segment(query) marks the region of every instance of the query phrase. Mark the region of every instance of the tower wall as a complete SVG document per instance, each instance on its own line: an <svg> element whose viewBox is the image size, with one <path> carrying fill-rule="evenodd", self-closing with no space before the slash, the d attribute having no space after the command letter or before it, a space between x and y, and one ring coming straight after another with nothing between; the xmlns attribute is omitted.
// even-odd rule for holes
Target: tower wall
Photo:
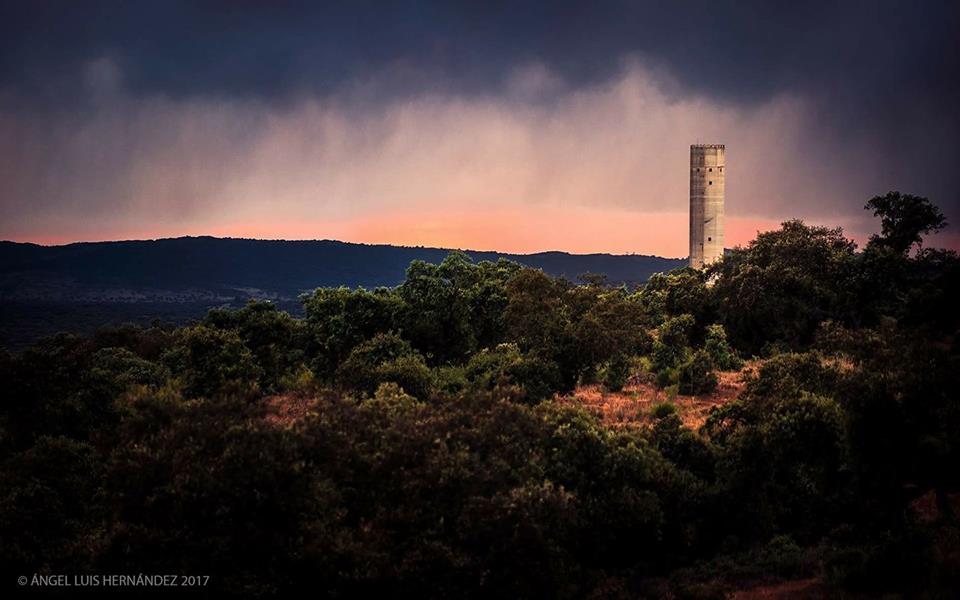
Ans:
<svg viewBox="0 0 960 600"><path fill-rule="evenodd" d="M697 144L690 147L690 228L689 232L690 250L690 267L701 269L722 257L724 246L725 153L725 147L721 144Z"/></svg>

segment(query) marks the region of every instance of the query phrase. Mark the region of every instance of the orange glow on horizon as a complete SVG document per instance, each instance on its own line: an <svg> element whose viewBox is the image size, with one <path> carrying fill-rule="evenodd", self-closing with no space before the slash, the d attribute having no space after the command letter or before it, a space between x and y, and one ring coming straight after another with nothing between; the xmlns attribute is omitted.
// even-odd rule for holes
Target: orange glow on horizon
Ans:
<svg viewBox="0 0 960 600"><path fill-rule="evenodd" d="M14 241L27 241L44 245L57 245L81 241L107 241L208 235L218 237L297 240L328 239L359 243L485 250L523 254L555 250L573 253L649 254L670 257L685 257L687 253L687 215L678 213L648 213L587 209L543 210L538 208L514 209L471 211L380 214L353 219L322 221L275 221L237 222L206 227L172 228L157 230L124 230L96 239L78 239L66 235L20 236ZM727 218L727 242L729 246L746 243L760 231L778 228L779 222L772 220Z"/></svg>
<svg viewBox="0 0 960 600"><path fill-rule="evenodd" d="M111 231L99 237L80 240L73 236L53 234L16 236L14 240L53 245L82 241L103 241L209 235L219 237L302 240L329 239L360 243L486 250L521 254L555 250L573 253L649 254L670 257L685 257L688 253L688 217L686 213L649 213L621 210L579 208L545 209L536 206L467 211L463 210L381 213L351 219L303 221L260 220L193 227ZM727 216L725 234L727 247L745 245L759 232L777 229L781 221L772 219ZM937 245L959 247L957 236L938 236ZM857 243L863 243L867 235L847 232Z"/></svg>

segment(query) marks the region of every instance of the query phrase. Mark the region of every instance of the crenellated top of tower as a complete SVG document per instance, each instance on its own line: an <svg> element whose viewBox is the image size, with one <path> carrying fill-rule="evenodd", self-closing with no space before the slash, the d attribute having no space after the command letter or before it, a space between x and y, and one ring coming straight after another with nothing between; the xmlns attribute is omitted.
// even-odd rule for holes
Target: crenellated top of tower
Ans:
<svg viewBox="0 0 960 600"><path fill-rule="evenodd" d="M690 148L707 149L725 149L725 144L692 144Z"/></svg>

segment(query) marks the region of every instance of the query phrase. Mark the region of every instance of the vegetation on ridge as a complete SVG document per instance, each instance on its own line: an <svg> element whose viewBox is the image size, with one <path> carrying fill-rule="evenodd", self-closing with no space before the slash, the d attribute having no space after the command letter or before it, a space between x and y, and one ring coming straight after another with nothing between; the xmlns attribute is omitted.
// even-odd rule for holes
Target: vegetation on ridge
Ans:
<svg viewBox="0 0 960 600"><path fill-rule="evenodd" d="M869 201L883 229L861 251L838 230L789 221L731 253L704 273L684 268L655 276L642 288L611 287L595 276L578 285L505 260L477 262L453 252L438 265L414 261L396 288L321 288L301 297L305 318L294 318L267 302L254 302L239 310L213 310L200 322L181 328L110 327L86 338L59 334L17 354L0 353L5 396L0 413L0 560L9 574L156 572L211 575L211 586L226 594L269 595L305 588L330 596L374 594L475 597L609 597L714 596L749 582L813 576L832 590L942 594L958 586L960 406L955 399L960 374L957 310L960 261L954 252L921 247L923 236L946 225L938 209L922 198L893 193ZM704 394L717 385L716 370L736 370L754 355L761 359L739 398L715 409L697 432L683 426L674 404L657 404L649 427L611 429L585 410L555 399L588 382L617 391L632 377L642 377L673 393Z"/></svg>

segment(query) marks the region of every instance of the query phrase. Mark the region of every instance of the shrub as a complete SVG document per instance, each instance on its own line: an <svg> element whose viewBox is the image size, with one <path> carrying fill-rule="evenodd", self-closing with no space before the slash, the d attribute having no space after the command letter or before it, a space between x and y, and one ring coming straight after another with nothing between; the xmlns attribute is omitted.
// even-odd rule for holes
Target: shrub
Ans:
<svg viewBox="0 0 960 600"><path fill-rule="evenodd" d="M218 329L205 325L198 325L181 330L173 347L163 355L163 361L182 382L187 397L206 397L223 393L240 393L257 388L262 371L256 363L253 355L235 331Z"/></svg>
<svg viewBox="0 0 960 600"><path fill-rule="evenodd" d="M669 401L674 402L679 392L679 388L678 384L673 384L668 386L663 389Z"/></svg>
<svg viewBox="0 0 960 600"><path fill-rule="evenodd" d="M759 562L766 570L782 577L790 577L799 575L803 569L802 561L803 555L802 550L790 536L782 535L773 538L759 552Z"/></svg>
<svg viewBox="0 0 960 600"><path fill-rule="evenodd" d="M726 333L722 325L718 324L708 326L704 349L710 357L715 367L721 370L740 370L744 363L729 344L727 338Z"/></svg>
<svg viewBox="0 0 960 600"><path fill-rule="evenodd" d="M693 316L689 314L684 314L666 320L659 328L659 341L669 346L677 348L690 345L690 334L695 322Z"/></svg>
<svg viewBox="0 0 960 600"><path fill-rule="evenodd" d="M434 387L433 374L419 354L411 354L402 356L382 364L375 370L375 379L378 385L387 382L393 382L397 384L408 393L421 400L429 398Z"/></svg>
<svg viewBox="0 0 960 600"><path fill-rule="evenodd" d="M312 371L304 365L301 364L299 368L283 375L279 381L279 386L282 391L300 393L307 393L314 392L319 389L320 385Z"/></svg>
<svg viewBox="0 0 960 600"><path fill-rule="evenodd" d="M93 428L108 428L114 426L117 416L114 403L125 392L135 386L142 386L157 388L165 384L171 374L165 367L141 358L127 349L115 347L108 347L100 350L93 354L88 371L81 376L83 388L78 395L82 402L81 406L84 410L74 418L84 418L86 426Z"/></svg>
<svg viewBox="0 0 960 600"><path fill-rule="evenodd" d="M535 355L523 355L515 344L500 344L496 348L483 350L472 357L466 367L466 377L472 388L479 390L491 390L499 387L512 385L522 387L527 402L534 403L550 397L562 388L562 379L559 369L555 362Z"/></svg>
<svg viewBox="0 0 960 600"><path fill-rule="evenodd" d="M718 381L716 375L713 371L713 364L708 354L702 350L696 352L688 361L681 366L679 373L679 393L686 395L698 395L710 393L716 389Z"/></svg>
<svg viewBox="0 0 960 600"><path fill-rule="evenodd" d="M651 412L656 419L661 419L674 414L677 413L677 408L673 403L667 402L662 402L654 405Z"/></svg>
<svg viewBox="0 0 960 600"><path fill-rule="evenodd" d="M678 467L694 474L704 480L712 479L715 469L715 458L712 445L704 438L684 425L673 404L662 403L653 409L657 419L650 431L650 438L660 453ZM656 414L659 407L661 414Z"/></svg>
<svg viewBox="0 0 960 600"><path fill-rule="evenodd" d="M603 381L605 388L609 391L618 392L622 390L629 378L631 370L631 364L627 356L618 353L607 365L603 374Z"/></svg>
<svg viewBox="0 0 960 600"><path fill-rule="evenodd" d="M679 379L679 371L675 368L664 368L656 373L656 382L657 386L663 389L676 385Z"/></svg>
<svg viewBox="0 0 960 600"><path fill-rule="evenodd" d="M344 387L372 395L382 383L391 382L397 383L407 392L421 399L428 398L433 387L433 375L420 354L395 333L376 334L372 339L357 346L337 369L337 381Z"/></svg>
<svg viewBox="0 0 960 600"><path fill-rule="evenodd" d="M390 331L397 326L399 313L403 310L403 302L394 291L379 288L372 291L362 289L352 290L342 288L321 288L300 297L306 316L305 320L306 332L310 339L309 348L312 369L319 378L328 379L335 374L336 368L356 346L378 334Z"/></svg>
<svg viewBox="0 0 960 600"><path fill-rule="evenodd" d="M760 367L758 376L747 383L746 394L751 397L776 398L797 398L804 392L823 395L832 395L837 381L836 369L824 366L819 355L815 353L788 353L777 355L767 361Z"/></svg>
<svg viewBox="0 0 960 600"><path fill-rule="evenodd" d="M456 395L466 390L469 384L466 375L466 371L464 367L456 366L444 366L434 369L434 375L435 383L437 390L443 393L451 395Z"/></svg>
<svg viewBox="0 0 960 600"><path fill-rule="evenodd" d="M27 450L4 457L0 464L0 539L0 556L5 572L27 572L36 565L66 569L83 561L84 545L76 542L91 534L89 523L95 523L103 500L98 485L101 480L102 462L91 444L62 437L42 436Z"/></svg>
<svg viewBox="0 0 960 600"><path fill-rule="evenodd" d="M666 370L673 369L687 360L690 352L689 345L689 334L693 324L693 318L688 314L666 320L659 330L659 337L653 344L651 355L651 369L658 373L658 383L660 382L659 373ZM669 384L660 383L661 388Z"/></svg>
<svg viewBox="0 0 960 600"><path fill-rule="evenodd" d="M251 301L240 310L220 309L212 309L203 320L203 324L214 328L236 331L243 343L252 353L258 366L261 370L260 387L266 391L278 391L283 378L297 372L305 360L304 352L308 335L305 323L280 310L270 301Z"/></svg>
<svg viewBox="0 0 960 600"><path fill-rule="evenodd" d="M524 356L510 367L508 373L515 382L522 386L526 393L527 402L534 403L549 398L562 389L563 385L560 369L555 362L536 356Z"/></svg>

